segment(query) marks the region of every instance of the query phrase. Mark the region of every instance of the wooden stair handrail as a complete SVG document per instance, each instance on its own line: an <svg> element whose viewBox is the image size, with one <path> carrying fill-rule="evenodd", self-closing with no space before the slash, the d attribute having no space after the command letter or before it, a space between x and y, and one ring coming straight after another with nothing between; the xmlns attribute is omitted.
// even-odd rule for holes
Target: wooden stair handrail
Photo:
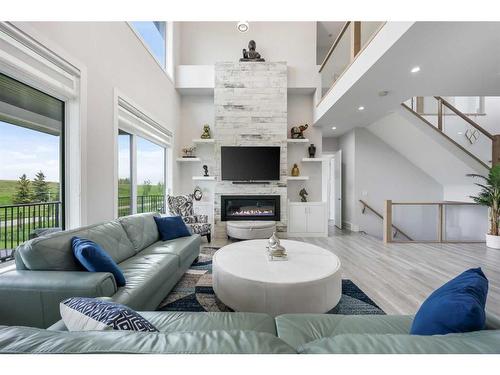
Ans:
<svg viewBox="0 0 500 375"><path fill-rule="evenodd" d="M461 118L479 131L487 137L491 139L492 140L494 139L493 135L479 125L468 117L446 100L441 97L437 96L434 96L435 99L442 102L442 104L449 108L452 111Z"/></svg>
<svg viewBox="0 0 500 375"><path fill-rule="evenodd" d="M418 113L404 103L401 103L401 106L419 119L435 131L443 136L457 147L476 161L482 165L488 170L491 168L487 164L477 157L470 152L457 142L440 130L434 125Z"/></svg>
<svg viewBox="0 0 500 375"><path fill-rule="evenodd" d="M343 26L340 32L330 48L321 65L320 64L319 72L320 74L323 69L332 54L334 50L340 42L341 39L347 30L351 22L352 21L347 21Z"/></svg>
<svg viewBox="0 0 500 375"><path fill-rule="evenodd" d="M384 219L383 215L382 215L369 205L365 202L363 200L359 200L359 201L363 206L362 213L364 214L365 212L366 207L382 220ZM413 239L404 232L398 228L398 227L393 224L392 223L392 228L394 228L396 232L394 235L394 236L398 233L400 233L408 239L408 240L413 241Z"/></svg>

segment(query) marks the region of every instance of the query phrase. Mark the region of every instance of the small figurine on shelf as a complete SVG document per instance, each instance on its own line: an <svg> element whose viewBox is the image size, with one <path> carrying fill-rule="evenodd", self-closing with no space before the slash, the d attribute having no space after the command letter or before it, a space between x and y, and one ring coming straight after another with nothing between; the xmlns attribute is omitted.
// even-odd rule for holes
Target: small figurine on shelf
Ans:
<svg viewBox="0 0 500 375"><path fill-rule="evenodd" d="M300 171L297 165L298 164L294 164L292 169L291 171L291 175L294 177L296 177L300 175Z"/></svg>
<svg viewBox="0 0 500 375"><path fill-rule="evenodd" d="M194 190L193 195L196 201L200 201L202 198L203 194L201 188L198 186L196 186Z"/></svg>
<svg viewBox="0 0 500 375"><path fill-rule="evenodd" d="M207 165L203 165L202 167L204 171L204 177L209 177L208 171L208 167Z"/></svg>
<svg viewBox="0 0 500 375"><path fill-rule="evenodd" d="M315 157L316 149L315 145L314 144L310 144L309 148L308 149L309 156L310 158L314 158Z"/></svg>
<svg viewBox="0 0 500 375"><path fill-rule="evenodd" d="M306 188L302 188L299 192L299 196L301 197L301 202L307 202L307 198L308 194L306 190L304 189Z"/></svg>
<svg viewBox="0 0 500 375"><path fill-rule="evenodd" d="M243 58L240 58L240 62L263 62L265 61L261 56L256 50L256 43L254 40L250 40L248 44L248 50L243 48L242 53Z"/></svg>
<svg viewBox="0 0 500 375"><path fill-rule="evenodd" d="M292 127L290 131L291 131L291 138L294 139L304 139L304 137L303 132L308 128L308 124L303 124L305 125L296 126Z"/></svg>
<svg viewBox="0 0 500 375"><path fill-rule="evenodd" d="M203 127L203 132L200 138L203 139L211 139L211 135L210 126L207 124L206 123Z"/></svg>
<svg viewBox="0 0 500 375"><path fill-rule="evenodd" d="M193 158L197 157L195 155L196 147L194 146L188 146L190 147L185 147L182 149L183 155L182 157L185 158Z"/></svg>

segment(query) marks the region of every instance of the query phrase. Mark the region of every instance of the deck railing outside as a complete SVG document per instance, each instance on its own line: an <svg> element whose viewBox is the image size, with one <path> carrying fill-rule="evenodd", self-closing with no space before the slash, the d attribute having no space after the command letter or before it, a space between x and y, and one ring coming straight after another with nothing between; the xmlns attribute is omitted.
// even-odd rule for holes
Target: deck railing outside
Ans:
<svg viewBox="0 0 500 375"><path fill-rule="evenodd" d="M34 230L42 228L58 228L62 226L61 213L61 201L55 201L53 202L48 202L32 203L0 206L0 262L10 260L12 256L11 250L18 246L21 243L29 239Z"/></svg>
<svg viewBox="0 0 500 375"><path fill-rule="evenodd" d="M165 213L165 195L142 195L137 197L136 204L137 209L137 213L154 212ZM123 196L118 198L118 217L126 216L132 214L132 205L131 207L132 198L129 196Z"/></svg>

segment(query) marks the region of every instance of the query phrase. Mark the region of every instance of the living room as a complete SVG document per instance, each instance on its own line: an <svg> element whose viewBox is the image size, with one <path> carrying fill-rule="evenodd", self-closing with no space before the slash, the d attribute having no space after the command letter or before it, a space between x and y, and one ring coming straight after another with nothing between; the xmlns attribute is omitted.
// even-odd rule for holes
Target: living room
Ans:
<svg viewBox="0 0 500 375"><path fill-rule="evenodd" d="M35 2L30 18L14 4L0 25L0 354L278 354L295 364L300 354L332 354L346 370L354 365L338 354L496 354L500 353L500 237L498 231L500 197L499 74L500 52L487 49L499 41L500 22L486 22L486 12L448 14L431 23L427 14L385 13L372 5L346 5L327 18L321 7L302 6L284 15L277 5L257 3L249 9L243 4L222 16L202 5L156 5L138 16L139 5L127 2L119 12L111 7L89 6L79 16L67 9L52 17ZM280 356L268 356L263 369L284 366ZM411 356L416 365L433 365L428 356ZM440 355L440 367L453 365ZM175 366L186 366L184 355Z"/></svg>

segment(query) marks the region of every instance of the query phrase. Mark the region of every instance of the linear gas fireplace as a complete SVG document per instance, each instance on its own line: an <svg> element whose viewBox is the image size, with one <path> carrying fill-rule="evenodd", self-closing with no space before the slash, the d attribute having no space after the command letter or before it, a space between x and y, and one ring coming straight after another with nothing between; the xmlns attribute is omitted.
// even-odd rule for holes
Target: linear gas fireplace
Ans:
<svg viewBox="0 0 500 375"><path fill-rule="evenodd" d="M247 220L257 220L280 221L280 195L221 195L221 221Z"/></svg>

